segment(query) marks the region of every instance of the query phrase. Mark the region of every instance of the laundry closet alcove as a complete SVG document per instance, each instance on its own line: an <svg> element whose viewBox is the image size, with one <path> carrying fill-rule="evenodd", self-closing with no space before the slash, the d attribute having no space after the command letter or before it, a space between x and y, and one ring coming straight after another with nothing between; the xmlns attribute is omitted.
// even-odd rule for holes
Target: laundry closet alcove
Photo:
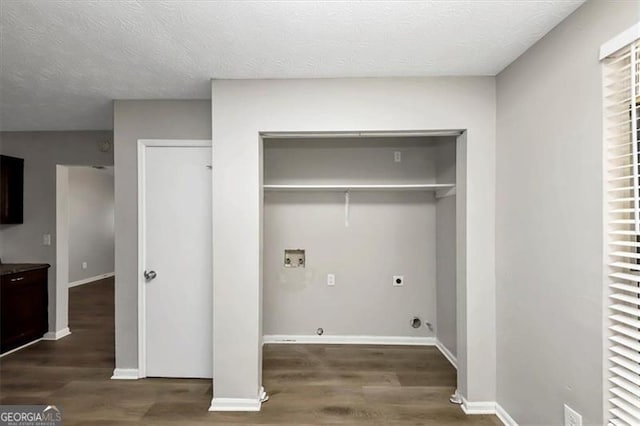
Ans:
<svg viewBox="0 0 640 426"><path fill-rule="evenodd" d="M410 136L391 134L382 136L338 135L275 137L263 137L264 172L263 329L265 343L315 343L439 345L453 361L456 351L456 196L456 136ZM304 254L304 260L287 260L287 250L297 250Z"/></svg>

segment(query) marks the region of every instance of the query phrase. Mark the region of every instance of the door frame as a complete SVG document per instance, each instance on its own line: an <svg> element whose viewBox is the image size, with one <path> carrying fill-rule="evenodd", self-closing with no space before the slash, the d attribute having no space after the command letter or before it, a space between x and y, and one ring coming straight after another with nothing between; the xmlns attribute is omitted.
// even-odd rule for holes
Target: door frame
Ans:
<svg viewBox="0 0 640 426"><path fill-rule="evenodd" d="M145 206L146 200L145 169L146 159L145 153L147 147L183 148L186 147L212 147L212 141L203 139L189 139L185 140L177 139L139 139L137 142L137 165L138 183L137 194L138 198L137 202L138 246L137 264L138 276L137 282L138 292L138 378L142 378L146 377L146 292L145 281L143 278L144 269L146 261L146 235Z"/></svg>
<svg viewBox="0 0 640 426"><path fill-rule="evenodd" d="M456 281L456 356L445 353L443 345L439 344L435 345L442 354L456 368L456 377L457 383L454 395L466 395L469 381L466 367L468 347L467 318L467 292L468 286L467 273L468 235L466 223L469 206L467 198L468 189L467 180L468 171L467 136L468 129L463 128L457 129L426 130L338 131L269 131L259 132L261 171L259 184L261 188L264 182L264 148L265 140L276 138L281 139L328 138L406 137L455 137L455 168L456 172L455 201L455 243L456 255L455 259ZM485 414L479 411L463 397L460 404L466 414ZM262 385L262 349L264 342L264 335L261 328L260 333L260 361L259 380ZM260 220L262 225L264 220L264 197L261 197ZM260 275L264 276L263 263L263 255L261 251L260 256ZM260 304L260 315L264 316L264 299L261 295ZM261 224L261 238L264 238L264 228ZM260 281L260 292L263 292L263 282ZM438 340L435 332L434 337Z"/></svg>

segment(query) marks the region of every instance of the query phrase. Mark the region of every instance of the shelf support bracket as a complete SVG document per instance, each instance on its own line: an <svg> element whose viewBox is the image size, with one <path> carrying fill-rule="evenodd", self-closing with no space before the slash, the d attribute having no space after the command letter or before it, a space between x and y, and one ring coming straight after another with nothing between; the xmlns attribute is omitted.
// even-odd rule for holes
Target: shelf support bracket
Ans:
<svg viewBox="0 0 640 426"><path fill-rule="evenodd" d="M435 192L435 198L442 198L449 197L455 195L456 195L456 187L451 187L453 188L440 189Z"/></svg>
<svg viewBox="0 0 640 426"><path fill-rule="evenodd" d="M345 212L344 210L345 219L344 217L345 223L345 227L349 227L349 218L350 198L350 193L348 189L345 193Z"/></svg>

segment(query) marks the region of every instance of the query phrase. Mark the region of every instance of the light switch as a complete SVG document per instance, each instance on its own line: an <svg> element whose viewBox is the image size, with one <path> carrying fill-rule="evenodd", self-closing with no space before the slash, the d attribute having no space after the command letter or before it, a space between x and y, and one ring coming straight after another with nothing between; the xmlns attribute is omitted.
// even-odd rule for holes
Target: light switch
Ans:
<svg viewBox="0 0 640 426"><path fill-rule="evenodd" d="M330 286L335 286L335 274L328 274L327 277L327 285Z"/></svg>
<svg viewBox="0 0 640 426"><path fill-rule="evenodd" d="M51 244L51 234L43 234L43 245L46 246L50 246Z"/></svg>

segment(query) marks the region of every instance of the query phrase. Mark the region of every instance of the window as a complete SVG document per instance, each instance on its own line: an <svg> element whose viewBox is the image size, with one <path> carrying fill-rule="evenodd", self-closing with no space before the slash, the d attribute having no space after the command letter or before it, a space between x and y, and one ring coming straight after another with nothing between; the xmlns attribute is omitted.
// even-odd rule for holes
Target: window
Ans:
<svg viewBox="0 0 640 426"><path fill-rule="evenodd" d="M604 89L604 137L606 161L606 205L608 225L608 263L609 310L605 313L608 317L609 341L607 366L609 387L608 391L609 411L606 415L611 425L636 425L640 423L640 215L639 152L638 135L640 106L640 42L636 40L627 46L608 55L604 61L603 79Z"/></svg>

